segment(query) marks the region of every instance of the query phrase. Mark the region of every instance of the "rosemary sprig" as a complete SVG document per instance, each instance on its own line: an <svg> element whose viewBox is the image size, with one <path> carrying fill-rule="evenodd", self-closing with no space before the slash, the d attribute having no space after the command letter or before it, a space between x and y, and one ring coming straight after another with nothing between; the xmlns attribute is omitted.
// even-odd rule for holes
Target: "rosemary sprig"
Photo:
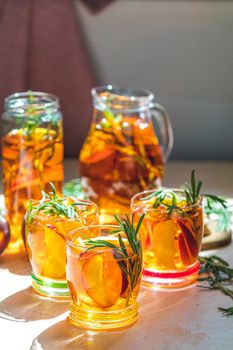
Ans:
<svg viewBox="0 0 233 350"><path fill-rule="evenodd" d="M88 247L86 251L96 248L100 248L104 247L113 249L113 255L117 262L124 276L129 284L129 292L126 298L126 307L128 304L131 296L134 289L137 285L141 275L142 267L142 251L138 232L144 218L145 214L143 214L140 218L135 229L134 224L134 215L131 222L127 214L125 218L121 216L119 217L114 215L116 220L119 225L119 229L113 230L111 233L117 235L119 246L105 240L97 239L98 240L90 239L85 240L85 243ZM127 250L127 246L131 245L130 246L133 254L132 256ZM120 232L123 232L127 238L123 238Z"/></svg>
<svg viewBox="0 0 233 350"><path fill-rule="evenodd" d="M112 109L108 108L103 111L104 118L105 117L102 121L102 124L104 128L112 128L113 126L120 127L120 123L122 122L122 118L123 118L121 114L119 114L115 116L111 110Z"/></svg>
<svg viewBox="0 0 233 350"><path fill-rule="evenodd" d="M190 184L186 182L185 184L185 188L186 202L191 205L196 204L200 196L200 191L202 186L202 182L200 181L196 181L195 174L195 170L192 170L191 175L191 180Z"/></svg>
<svg viewBox="0 0 233 350"><path fill-rule="evenodd" d="M102 133L110 135L114 138L114 144L118 146L120 152L125 153L130 156L143 168L148 168L150 171L149 159L146 159L145 150L142 144L141 147L135 146L134 141L133 134L129 133L124 129L128 129L124 124L124 119L122 114L114 114L111 108L111 99L109 98L105 101L106 107L102 113L104 117L101 122L102 128Z"/></svg>
<svg viewBox="0 0 233 350"><path fill-rule="evenodd" d="M86 193L84 193L84 192L81 180L82 179L79 178L71 180L63 185L63 187L62 191L64 196L73 196L82 199L88 199L88 197Z"/></svg>
<svg viewBox="0 0 233 350"><path fill-rule="evenodd" d="M211 215L215 214L216 216L217 214L217 222L218 220L217 226L217 230L222 231L220 230L224 231L228 230L231 224L231 215L229 209L224 206L218 202L213 201L211 198L209 198L205 201L204 202L204 211L209 220L211 219Z"/></svg>
<svg viewBox="0 0 233 350"><path fill-rule="evenodd" d="M219 307L218 309L222 312L224 316L228 317L233 315L233 307L225 308L223 308Z"/></svg>
<svg viewBox="0 0 233 350"><path fill-rule="evenodd" d="M233 289L228 287L233 285L233 268L229 267L229 264L225 260L215 255L208 257L199 257L199 261L201 265L200 273L200 277L197 281L203 281L208 283L208 285L199 285L199 287L218 290L225 295L233 299ZM233 316L233 307L225 308L219 308L218 309L223 312L223 316Z"/></svg>
<svg viewBox="0 0 233 350"><path fill-rule="evenodd" d="M187 216L187 213L183 210L181 206L179 206L179 199L175 192L169 189L163 188L162 188L145 197L141 198L142 201L151 199L151 198L155 197L155 200L152 206L155 209L159 207L164 207L167 211L168 216L171 216L174 210L178 212L183 216Z"/></svg>
<svg viewBox="0 0 233 350"><path fill-rule="evenodd" d="M159 206L163 206L167 208L168 215L172 214L174 210L178 211L182 215L187 215L186 211L182 209L183 200L179 200L177 196L174 191L170 190L171 189L162 188L141 199L142 201L151 199L155 196L155 201L153 204L153 208L158 208ZM195 175L195 170L192 170L190 184L186 182L184 186L185 202L186 206L191 206L197 204L201 196L201 191L202 183L201 181L197 181ZM226 200L221 197L211 194L202 194L206 198L207 204L206 206L208 210L212 210L213 206L219 205L226 210L227 204Z"/></svg>
<svg viewBox="0 0 233 350"><path fill-rule="evenodd" d="M185 185L185 189L184 189L186 197L186 201L188 205L193 205L197 203L201 195L202 181L197 181L195 175L195 170L192 170L191 175L191 182L190 184L186 182ZM208 194L204 193L202 195L206 197L209 209L213 208L212 207L211 204L216 203L218 203L226 209L227 205L226 200L222 198L212 194Z"/></svg>
<svg viewBox="0 0 233 350"><path fill-rule="evenodd" d="M39 125L41 122L41 116L36 113L36 109L33 105L35 99L32 91L30 89L28 92L28 101L29 103L26 110L27 119L26 120L23 127L25 136L30 137L33 135L36 129Z"/></svg>
<svg viewBox="0 0 233 350"><path fill-rule="evenodd" d="M200 274L207 273L208 275L207 277L203 277L203 278L198 280L208 280L209 277L211 282L214 275L214 281L218 282L227 281L233 279L233 268L230 268L228 263L224 260L216 255L213 255L209 257L199 257L199 261L201 265Z"/></svg>
<svg viewBox="0 0 233 350"><path fill-rule="evenodd" d="M43 123L43 119L44 115L40 113L38 113L38 109L34 106L35 100L35 96L34 96L32 91L30 89L28 92L28 102L29 102L26 109L26 119L23 126L23 132L25 137L31 138L34 134L37 128ZM56 114L52 114L54 115L50 115L50 124L47 129L47 133L46 135L48 138L49 134L49 131L50 127L56 128L58 124L58 118ZM20 118L16 118L16 123L17 121L20 125L21 123L21 116Z"/></svg>
<svg viewBox="0 0 233 350"><path fill-rule="evenodd" d="M28 210L27 208L28 214L28 221L31 223L36 215L38 215L42 210L44 214L56 216L63 216L69 218L69 219L78 218L78 214L76 210L75 206L84 204L81 202L76 202L69 205L65 203L63 203L67 200L64 198L60 198L58 197L56 189L52 182L50 182L51 189L52 191L48 193L42 191L42 198L39 203L39 205L33 205L33 201L31 200L29 201Z"/></svg>

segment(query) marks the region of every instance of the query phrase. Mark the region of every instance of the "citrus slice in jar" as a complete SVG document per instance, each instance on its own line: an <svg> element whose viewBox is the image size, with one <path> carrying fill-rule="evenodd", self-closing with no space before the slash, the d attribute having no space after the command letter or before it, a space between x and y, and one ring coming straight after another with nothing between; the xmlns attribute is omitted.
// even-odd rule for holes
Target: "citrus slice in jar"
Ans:
<svg viewBox="0 0 233 350"><path fill-rule="evenodd" d="M121 293L122 287L122 274L120 268L114 258L112 253L108 251L102 253L89 256L83 266L82 271L82 283L87 295L99 306L104 308L112 306L117 300ZM84 253L83 256L84 257L86 253Z"/></svg>
<svg viewBox="0 0 233 350"><path fill-rule="evenodd" d="M174 242L176 234L179 228L178 224L173 220L166 220L162 221L155 225L152 239L153 243L153 248L157 260L159 265L163 268L168 269L175 269L174 259L175 251L175 246Z"/></svg>

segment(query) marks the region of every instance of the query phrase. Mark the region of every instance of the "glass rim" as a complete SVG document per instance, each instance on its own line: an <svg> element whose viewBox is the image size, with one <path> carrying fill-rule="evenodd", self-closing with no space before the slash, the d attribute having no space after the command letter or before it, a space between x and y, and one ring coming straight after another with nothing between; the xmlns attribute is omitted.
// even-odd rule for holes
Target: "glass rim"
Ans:
<svg viewBox="0 0 233 350"><path fill-rule="evenodd" d="M108 84L104 85L94 86L91 90L93 96L98 95L99 95L99 93L107 91L111 92L116 95L129 97L129 99L133 101L135 100L149 98L147 99L153 100L154 96L154 95L150 90L142 88L139 88L131 86L123 86L117 85ZM128 92L132 92L132 94L128 95L126 93Z"/></svg>
<svg viewBox="0 0 233 350"><path fill-rule="evenodd" d="M27 210L25 215L28 216L32 217L33 219L37 219L41 221L51 221L55 222L60 221L74 221L78 220L78 217L70 218L63 216L43 216L39 214L28 213L28 211ZM97 215L99 214L98 209L98 207L96 203L91 201L91 200L78 199L79 202L84 202L83 204L77 204L77 208L80 205L80 206L84 205L88 206L92 206L95 207ZM33 203L38 203L41 201L39 200L33 200ZM67 197L61 197L61 199L65 199Z"/></svg>
<svg viewBox="0 0 233 350"><path fill-rule="evenodd" d="M5 112L9 112L14 113L20 116L25 116L25 109L30 103L26 105L23 101L25 100L29 100L29 97L31 93L36 99L43 98L46 100L44 101L35 101L35 106L33 106L34 110L37 111L43 111L47 109L58 108L59 108L60 104L59 102L59 98L53 94L45 92L35 91L25 91L23 92L19 92L9 95L4 99L5 111ZM18 105L14 102L22 100L22 103Z"/></svg>
<svg viewBox="0 0 233 350"><path fill-rule="evenodd" d="M157 191L163 188L164 189L170 190L176 193L178 192L184 195L185 193L185 189L173 188L162 187L157 189L152 189L146 190L139 192L132 197L130 203L131 208L132 206L136 205L136 201L140 201L139 197L144 194L147 195L145 194L149 195L149 194ZM187 205L181 208L182 210L187 211L193 209L193 208L201 206L202 201L203 197L204 196L200 195L198 196L198 200L195 204ZM163 209L159 209L151 207L150 208L149 206L148 211L159 212L167 213L168 209L164 208ZM178 211L178 209L174 209L174 212ZM143 200L141 200L141 203L143 203Z"/></svg>
<svg viewBox="0 0 233 350"><path fill-rule="evenodd" d="M85 245L85 246L72 242L71 236L75 234L75 238L77 237L76 234L81 231L86 230L102 228L105 229L113 229L111 230L117 229L121 229L122 228L118 225L102 224L94 224L96 225L91 225L83 226L79 228L76 228L67 233L66 240L66 244L73 247L82 249L83 250L88 248L89 247ZM114 248L107 247L109 248L101 249L103 247L97 247L98 251L110 251ZM137 243L130 244L127 239L127 241L124 246L125 248L134 246ZM113 234L111 234L107 233L106 236L110 237L114 237L119 238ZM87 239L94 239L98 237L105 237L103 236L98 236L96 237L87 237ZM141 242L140 236L138 236L139 238L136 242ZM123 247L119 245L118 247L119 249ZM132 259L132 256L128 257ZM133 257L135 254L134 252ZM123 232L122 229L121 232Z"/></svg>
<svg viewBox="0 0 233 350"><path fill-rule="evenodd" d="M137 110L143 111L144 109L151 108L154 103L154 94L149 90L142 88L131 87L114 85L108 84L110 85L103 85L97 86L91 89L91 93L93 98L94 104L97 108L100 103L104 106L109 107L108 104L110 105L112 110L130 112ZM126 101L119 100L116 108L111 101L107 101L107 96L101 96L100 93L108 92L112 94L112 97L127 97Z"/></svg>

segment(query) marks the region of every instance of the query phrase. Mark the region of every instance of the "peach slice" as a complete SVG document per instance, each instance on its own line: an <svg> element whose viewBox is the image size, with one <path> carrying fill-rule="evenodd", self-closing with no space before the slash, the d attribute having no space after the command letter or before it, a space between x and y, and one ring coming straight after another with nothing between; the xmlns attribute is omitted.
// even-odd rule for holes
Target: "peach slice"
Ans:
<svg viewBox="0 0 233 350"><path fill-rule="evenodd" d="M103 160L104 159L108 158L113 155L115 151L109 147L110 148L106 147L105 148L99 151L97 151L94 153L89 157L84 160L88 163L97 163Z"/></svg>
<svg viewBox="0 0 233 350"><path fill-rule="evenodd" d="M48 278L55 279L61 279L65 278L65 264L60 260L56 259L52 257L49 257L45 262L43 266L42 273L42 275Z"/></svg>
<svg viewBox="0 0 233 350"><path fill-rule="evenodd" d="M102 253L93 255L88 258L84 264L82 270L82 280L84 288L88 296L99 306L104 308L112 306L117 300L121 293L122 287L122 274L119 266L115 260L112 253L108 251Z"/></svg>
<svg viewBox="0 0 233 350"><path fill-rule="evenodd" d="M62 163L63 159L63 144L59 143L55 143L54 146L54 150L51 158L47 160L46 161L46 165L49 166L54 166L54 164L58 164Z"/></svg>
<svg viewBox="0 0 233 350"><path fill-rule="evenodd" d="M52 278L61 278L66 275L65 274L65 239L60 235L56 232L56 228L54 226L50 225L45 227L44 234L44 238L47 249L47 258L44 264L42 269L42 273L45 277Z"/></svg>
<svg viewBox="0 0 233 350"><path fill-rule="evenodd" d="M153 235L153 246L156 257L158 261L161 265L167 269L171 269L175 268L174 259L175 251L175 247L174 242L175 236L179 228L178 224L175 221L171 220L165 220L167 221L162 221L155 225Z"/></svg>

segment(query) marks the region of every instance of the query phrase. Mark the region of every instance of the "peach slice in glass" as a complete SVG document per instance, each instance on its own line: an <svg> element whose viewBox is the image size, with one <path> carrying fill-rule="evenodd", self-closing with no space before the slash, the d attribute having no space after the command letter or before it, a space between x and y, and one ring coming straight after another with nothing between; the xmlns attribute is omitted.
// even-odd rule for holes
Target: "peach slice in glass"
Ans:
<svg viewBox="0 0 233 350"><path fill-rule="evenodd" d="M97 254L88 257L82 268L82 278L83 286L88 296L99 306L104 308L112 306L117 300L121 293L122 287L122 274L120 268L118 264L114 258L112 253L108 251ZM82 257L83 259L86 254L91 252L87 252Z"/></svg>
<svg viewBox="0 0 233 350"><path fill-rule="evenodd" d="M55 279L57 278L61 278L66 275L65 274L65 239L61 235L56 232L56 228L55 227L51 225L47 225L45 228L44 233L44 237L47 248L47 250L48 258L43 266L42 273L46 277Z"/></svg>
<svg viewBox="0 0 233 350"><path fill-rule="evenodd" d="M156 257L158 261L161 265L167 269L171 269L175 268L174 259L175 251L175 247L174 242L176 234L179 228L178 224L173 220L167 220L159 222L154 228L153 239L153 246Z"/></svg>

